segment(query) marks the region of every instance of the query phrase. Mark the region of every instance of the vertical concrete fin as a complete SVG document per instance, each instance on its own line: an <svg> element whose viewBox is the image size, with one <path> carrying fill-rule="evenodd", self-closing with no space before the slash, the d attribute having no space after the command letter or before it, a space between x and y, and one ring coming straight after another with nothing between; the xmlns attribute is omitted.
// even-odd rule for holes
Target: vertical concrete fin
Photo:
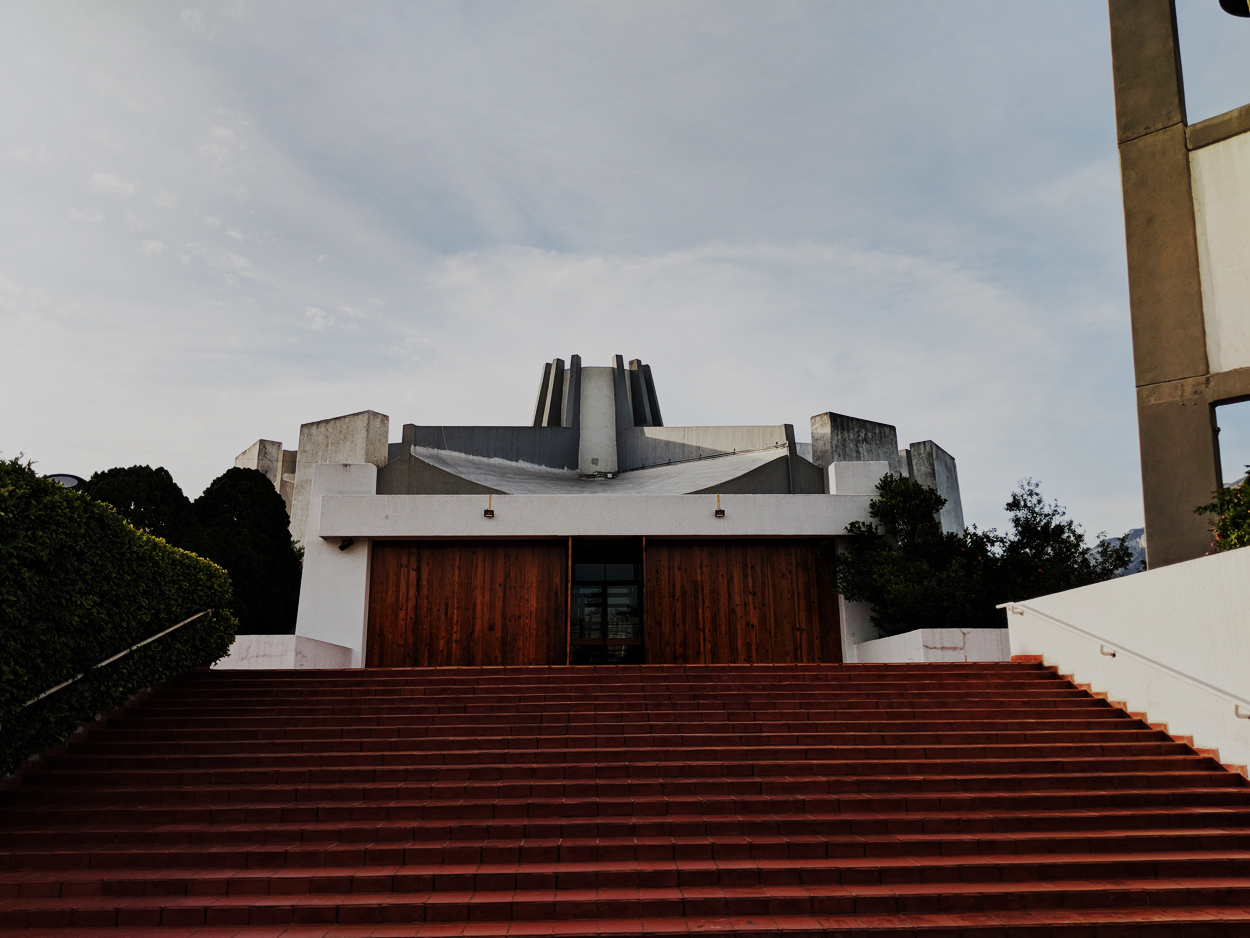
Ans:
<svg viewBox="0 0 1250 938"><path fill-rule="evenodd" d="M655 426L650 411L648 398L642 376L642 364L640 360L631 360L629 364L629 377L634 426Z"/></svg>
<svg viewBox="0 0 1250 938"><path fill-rule="evenodd" d="M564 405L562 409L562 425L566 427L579 427L580 399L581 359L579 354L570 355L569 366L565 374L564 389Z"/></svg>
<svg viewBox="0 0 1250 938"><path fill-rule="evenodd" d="M546 397L546 407L542 426L562 426L562 415L561 408L564 390L564 383L565 365L562 359L558 358L552 361L549 376L549 380Z"/></svg>
<svg viewBox="0 0 1250 938"><path fill-rule="evenodd" d="M787 447L787 456L788 490L790 494L795 494L796 490L795 483L795 464L798 458L797 444L793 425L783 424Z"/></svg>
<svg viewBox="0 0 1250 938"><path fill-rule="evenodd" d="M911 452L908 448L899 450L900 469L901 475L907 478L914 479L915 475L912 461Z"/></svg>
<svg viewBox="0 0 1250 938"><path fill-rule="evenodd" d="M649 404L653 426L662 427L663 423L651 369L650 365L644 364L641 369L645 390Z"/></svg>
<svg viewBox="0 0 1250 938"><path fill-rule="evenodd" d="M625 452L627 448L623 438L634 425L634 417L629 374L622 355L615 355L613 359L613 384L615 399L615 429L619 452Z"/></svg>
<svg viewBox="0 0 1250 938"><path fill-rule="evenodd" d="M552 364L549 362L544 364L543 373L538 394L533 421L533 426L537 427L542 426L546 411L546 403L550 380Z"/></svg>

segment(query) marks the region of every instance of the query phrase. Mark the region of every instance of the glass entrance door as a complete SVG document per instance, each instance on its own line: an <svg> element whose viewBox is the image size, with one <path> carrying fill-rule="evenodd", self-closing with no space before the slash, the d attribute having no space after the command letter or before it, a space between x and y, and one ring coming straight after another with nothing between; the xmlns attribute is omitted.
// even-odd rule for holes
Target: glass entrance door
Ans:
<svg viewBox="0 0 1250 938"><path fill-rule="evenodd" d="M570 663L575 664L635 664L646 662L643 639L641 563L627 552L611 551L578 552L574 553L570 634Z"/></svg>

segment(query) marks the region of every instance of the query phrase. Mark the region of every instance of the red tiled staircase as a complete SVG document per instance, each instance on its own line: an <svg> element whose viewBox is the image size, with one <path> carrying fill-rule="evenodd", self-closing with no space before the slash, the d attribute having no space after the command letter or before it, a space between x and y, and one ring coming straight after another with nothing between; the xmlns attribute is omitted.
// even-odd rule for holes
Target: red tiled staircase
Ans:
<svg viewBox="0 0 1250 938"><path fill-rule="evenodd" d="M612 935L688 933L991 936L1250 935L1250 791L1239 776L1035 664L472 669L196 673L169 685L26 774L20 787L0 792L0 929L119 935Z"/></svg>

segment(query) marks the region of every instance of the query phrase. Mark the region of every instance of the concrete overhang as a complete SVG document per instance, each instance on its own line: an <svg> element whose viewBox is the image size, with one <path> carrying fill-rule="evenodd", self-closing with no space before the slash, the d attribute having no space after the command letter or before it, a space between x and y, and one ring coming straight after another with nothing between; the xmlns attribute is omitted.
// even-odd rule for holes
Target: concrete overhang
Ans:
<svg viewBox="0 0 1250 938"><path fill-rule="evenodd" d="M663 537L824 537L844 534L850 521L868 521L869 495L785 494L781 495L722 495L719 502L725 517L716 518L717 495L493 495L489 502L495 517L483 517L489 499L485 495L322 495L318 535L325 538L407 539L412 538L512 538L648 536Z"/></svg>

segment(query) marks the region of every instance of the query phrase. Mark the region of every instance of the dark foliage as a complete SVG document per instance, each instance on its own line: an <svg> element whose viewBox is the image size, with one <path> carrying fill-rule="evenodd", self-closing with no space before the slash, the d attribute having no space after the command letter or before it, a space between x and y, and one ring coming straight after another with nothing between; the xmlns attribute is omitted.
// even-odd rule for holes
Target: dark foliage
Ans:
<svg viewBox="0 0 1250 938"><path fill-rule="evenodd" d="M221 567L132 527L118 513L82 493L41 478L28 465L13 460L0 462L0 777L9 774L24 758L63 741L79 726L116 707L142 689L223 656L234 638L236 623L230 611L230 579ZM199 611L212 608L215 615L195 621L26 708L25 702L105 659Z"/></svg>
<svg viewBox="0 0 1250 938"><path fill-rule="evenodd" d="M95 499L109 505L133 526L139 530L163 539L171 544L196 553L201 553L200 526L190 502L165 467L136 466L120 467L94 473L81 489Z"/></svg>
<svg viewBox="0 0 1250 938"><path fill-rule="evenodd" d="M212 482L193 504L163 467L133 466L94 474L83 489L93 497L108 503L134 526L216 562L227 570L233 583L234 603L232 611L239 623L239 634L289 634L294 631L301 571L300 554L290 539L288 518L282 498L263 474L251 469L232 468Z"/></svg>
<svg viewBox="0 0 1250 938"><path fill-rule="evenodd" d="M873 523L855 522L848 526L848 548L836 557L834 565L838 591L851 600L871 603L873 623L882 635L893 635L919 628L1004 628L1004 614L994 606L1109 579L1132 558L1130 549L1099 537L1098 546L1091 551L1079 526L1056 504L1047 504L1033 480L1025 480L1007 503L1012 528L1006 535L970 528L959 534L942 531L936 516L946 501L935 491L908 479L886 474L877 484L878 497L869 504Z"/></svg>
<svg viewBox="0 0 1250 938"><path fill-rule="evenodd" d="M289 532L289 521L284 502L270 481L261 473L251 469L232 468L212 482L194 504L195 514L201 528L204 554L229 572L234 588L234 611L243 634L288 634L294 632L301 577L300 555L294 547Z"/></svg>
<svg viewBox="0 0 1250 938"><path fill-rule="evenodd" d="M1213 502L1194 509L1196 514L1211 515L1211 528L1214 539L1212 546L1214 553L1250 546L1250 465L1247 465L1248 475L1239 484L1215 491Z"/></svg>

